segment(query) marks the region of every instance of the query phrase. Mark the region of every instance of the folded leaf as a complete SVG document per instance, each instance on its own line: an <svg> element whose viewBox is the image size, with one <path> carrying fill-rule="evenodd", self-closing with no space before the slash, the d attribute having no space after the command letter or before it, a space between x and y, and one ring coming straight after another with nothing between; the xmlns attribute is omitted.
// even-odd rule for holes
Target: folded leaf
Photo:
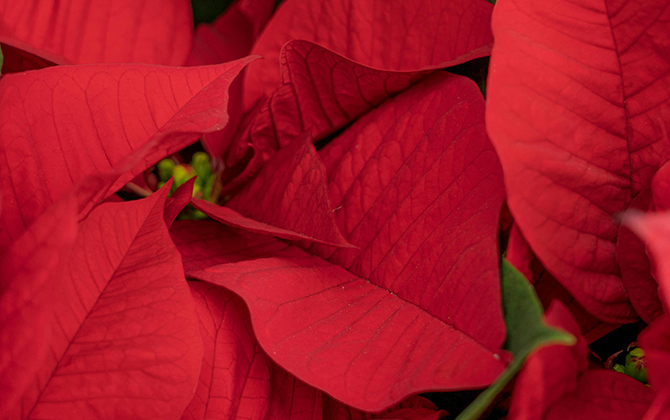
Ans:
<svg viewBox="0 0 670 420"><path fill-rule="evenodd" d="M545 310L548 310L554 300L559 300L568 308L572 316L579 326L579 329L589 344L597 340L617 328L621 324L604 323L589 313L575 299L544 267L538 260L523 237L516 222L510 233L506 257L510 263L527 277L533 286Z"/></svg>
<svg viewBox="0 0 670 420"><path fill-rule="evenodd" d="M84 0L65 0L54 3L32 0L19 2L4 0L0 4L0 42L20 48L24 44L33 48L32 52L49 60L55 55L65 59L57 59L57 64L118 63L138 63L172 65L182 65L190 47L192 32L192 14L189 0L151 0L140 2L129 0L111 0L91 2Z"/></svg>
<svg viewBox="0 0 670 420"><path fill-rule="evenodd" d="M227 88L249 59L242 60L217 66L189 68L107 65L57 67L24 74L3 76L0 85L0 182L4 192L2 220L0 224L0 245L6 245L16 238L52 203L74 184L90 176L108 171L132 153L145 149L132 167L126 168L110 190L111 194L155 162L197 140L203 133L221 129L227 122Z"/></svg>
<svg viewBox="0 0 670 420"><path fill-rule="evenodd" d="M249 306L257 339L271 358L299 379L358 409L375 411L391 406L411 394L429 390L470 389L487 385L503 370L499 349L505 336L499 296L497 241L498 216L503 196L500 168L483 128L483 99L473 81L445 73L432 76L368 114L321 151L328 174L328 187L338 227L358 250L315 244L307 249L322 259L291 247L265 258L252 252L253 242L207 241L214 247L204 259L212 260L216 250L223 254L224 264L204 268L191 248L198 245L185 240L178 246L186 263L203 269L186 271L189 276L221 285L240 295ZM225 261L238 245L248 260ZM197 261L189 263L189 254Z"/></svg>
<svg viewBox="0 0 670 420"><path fill-rule="evenodd" d="M467 78L440 72L423 81L364 116L320 152L327 170L329 194L337 224L347 240L360 249L347 249L313 245L310 251L417 304L495 352L504 339L504 325L501 308L497 244L498 221L504 193L498 161L483 127L483 98L475 83Z"/></svg>
<svg viewBox="0 0 670 420"><path fill-rule="evenodd" d="M256 337L268 355L282 367L307 383L358 409L372 411L382 410L413 394L430 390L454 390L480 387L490 383L503 368L500 357L458 330L416 305L337 266L293 247L292 255L281 258L268 258L221 265L186 273L191 277L224 286L242 297L249 307Z"/></svg>
<svg viewBox="0 0 670 420"><path fill-rule="evenodd" d="M170 234L182 257L185 272L192 272L216 265L272 256L281 256L285 251L292 249L289 245L269 236L241 231L210 220L202 221L176 221L170 229Z"/></svg>
<svg viewBox="0 0 670 420"><path fill-rule="evenodd" d="M190 53L186 61L186 65L191 66L218 64L238 59L248 55L256 38L269 19L275 7L275 0L238 0L228 7L225 12L210 24L199 24L196 28Z"/></svg>
<svg viewBox="0 0 670 420"><path fill-rule="evenodd" d="M336 225L328 194L326 170L312 143L308 132L272 156L257 175L237 194L226 205L251 219L284 229L295 232L297 237L335 246L352 247L344 238Z"/></svg>
<svg viewBox="0 0 670 420"><path fill-rule="evenodd" d="M39 307L47 313L48 327L51 331L48 353L20 400L6 418L10 419L41 418L61 419L82 418L153 418L178 419L191 398L200 368L202 349L192 301L181 267L179 254L170 240L163 217L163 210L168 187L146 199L127 203L109 203L97 207L80 226L79 233L64 268L53 278L55 291L50 297L53 307Z"/></svg>
<svg viewBox="0 0 670 420"><path fill-rule="evenodd" d="M490 28L491 5L482 0L426 0L370 2L344 2L333 0L287 0L280 5L251 51L264 57L266 61L250 65L244 83L244 105L247 110L259 99L270 95L280 83L279 56L282 47L289 41L296 39L310 41L364 65L384 70L417 70L429 67L447 67L489 54L492 39ZM466 33L460 28L469 28Z"/></svg>
<svg viewBox="0 0 670 420"><path fill-rule="evenodd" d="M348 407L300 381L279 367L268 358L255 340L248 313L242 300L227 290L211 284L200 282L190 282L205 348L202 371L196 394L184 414L183 419L194 419L217 418L226 419L243 418L251 420L273 419L282 420L364 420L380 418L388 418L412 420L438 420L445 412L439 410L425 398L415 396L384 412L372 415Z"/></svg>
<svg viewBox="0 0 670 420"><path fill-rule="evenodd" d="M492 54L487 91L487 128L503 164L509 206L524 235L542 263L591 313L608 322L626 322L634 320L635 316L618 273L615 246L618 230L612 215L626 209L635 195L649 186L650 178L662 163L659 141L662 137L661 118L670 114L670 96L667 87L670 82L670 33L666 30L670 17L670 0L655 0L642 4L609 0L574 3L566 0L549 2L498 0L494 11L492 25L496 42Z"/></svg>
<svg viewBox="0 0 670 420"><path fill-rule="evenodd" d="M228 147L231 138L205 139L213 153L221 155L225 152L226 163L230 168L247 159L251 148L253 156L243 174L239 175L236 181L243 182L256 173L259 167L277 150L287 145L307 131L311 131L312 138L316 142L344 127L388 98L406 89L427 75L432 71L414 72L383 71L362 65L308 41L295 40L286 44L281 51L282 82L258 111L253 111L244 126L239 129Z"/></svg>

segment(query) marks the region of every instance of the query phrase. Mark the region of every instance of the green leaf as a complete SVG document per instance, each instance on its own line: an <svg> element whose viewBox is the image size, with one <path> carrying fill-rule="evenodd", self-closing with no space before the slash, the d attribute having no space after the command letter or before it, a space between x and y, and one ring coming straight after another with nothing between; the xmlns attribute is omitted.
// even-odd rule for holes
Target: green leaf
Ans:
<svg viewBox="0 0 670 420"><path fill-rule="evenodd" d="M503 259L502 268L502 299L505 321L507 328L507 338L504 348L512 353L513 359L506 369L489 388L483 391L455 420L474 420L481 416L499 393L514 376L519 372L528 356L539 348L550 345L563 345L570 346L576 344L576 337L562 330L548 325L544 322L542 306L532 286L521 273L512 266L507 260Z"/></svg>

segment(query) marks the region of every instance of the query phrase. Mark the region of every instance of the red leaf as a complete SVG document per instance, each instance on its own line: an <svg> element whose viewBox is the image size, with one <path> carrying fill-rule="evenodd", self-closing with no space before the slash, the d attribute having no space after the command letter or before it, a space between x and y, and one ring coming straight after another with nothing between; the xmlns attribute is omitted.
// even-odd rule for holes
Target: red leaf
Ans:
<svg viewBox="0 0 670 420"><path fill-rule="evenodd" d="M636 420L641 419L649 406L654 396L654 391L631 377L617 372L602 370L588 370L580 378L576 389L570 393L563 396L557 403L552 406L543 420Z"/></svg>
<svg viewBox="0 0 670 420"><path fill-rule="evenodd" d="M586 370L588 366L587 356L588 350L585 339L579 334L578 326L567 309L560 302L552 305L546 316L547 321L553 325L563 328L577 337L578 341L574 347L556 346L544 347L529 357L516 383L509 416L510 420L533 420L537 419L552 420L564 419L585 420L599 419L634 420L640 419L647 409L654 396L654 391L631 377L617 372L601 370Z"/></svg>
<svg viewBox="0 0 670 420"><path fill-rule="evenodd" d="M335 212L337 223L349 241L362 249L346 249L315 245L310 251L329 258L335 265L291 247L269 258L249 255L249 248L240 244L250 260L187 272L189 276L223 285L241 296L250 307L256 336L268 355L298 378L359 409L381 410L411 394L429 390L476 388L491 382L504 367L495 354L504 338L499 289L497 243L498 216L503 197L500 169L483 127L483 99L475 84L463 77L439 73L368 114L322 151L328 172L330 196L341 208ZM238 244L232 243L219 250L226 256Z"/></svg>
<svg viewBox="0 0 670 420"><path fill-rule="evenodd" d="M605 323L596 318L585 310L574 298L542 265L535 256L519 230L518 225L514 223L510 234L506 257L516 268L520 270L533 285L538 296L545 310L549 309L554 300L559 300L567 307L579 326L581 333L586 339L588 343L592 343L620 326L620 324Z"/></svg>
<svg viewBox="0 0 670 420"><path fill-rule="evenodd" d="M14 406L8 418L46 417L53 418L178 418L190 400L200 367L202 351L192 302L180 263L180 257L169 238L163 218L163 208L169 185L166 189L143 200L125 203L110 203L99 206L80 226L80 231L64 269L55 278L55 291L50 297L54 311L43 306L52 335L49 344L49 352L22 396L20 404Z"/></svg>
<svg viewBox="0 0 670 420"><path fill-rule="evenodd" d="M19 48L29 45L37 55L53 61L52 57L62 57L53 62L60 64L79 63L138 63L172 65L182 65L190 47L192 34L192 18L190 2L186 0L151 0L140 2L129 0L99 0L94 3L86 0L65 0L51 4L36 0L18 1L4 0L0 4L0 41Z"/></svg>
<svg viewBox="0 0 670 420"><path fill-rule="evenodd" d="M186 62L187 66L218 64L241 58L248 55L256 38L269 19L275 7L275 0L239 0L234 3L220 16L212 24L201 24L197 25L192 47Z"/></svg>
<svg viewBox="0 0 670 420"><path fill-rule="evenodd" d="M367 114L321 152L329 179L329 194L333 206L342 208L335 211L336 222L349 242L361 249L357 250L313 246L314 252L381 286L389 288L406 300L414 301L491 349L497 349L504 338L504 329L499 301L500 297L497 240L498 219L504 194L499 163L483 127L483 99L475 83L464 77L441 73L426 80Z"/></svg>
<svg viewBox="0 0 670 420"><path fill-rule="evenodd" d="M0 178L4 195L0 245L6 244L15 238L53 202L74 184L92 175L108 171L133 152L140 153L139 163L127 168L111 189L112 193L161 158L177 151L198 139L202 133L221 129L227 122L227 88L249 59L217 66L190 68L175 68L140 66L63 66L22 74L4 76L0 82Z"/></svg>
<svg viewBox="0 0 670 420"><path fill-rule="evenodd" d="M211 284L199 282L190 282L191 289L199 319L205 350L201 375L196 394L184 414L183 419L221 418L225 419L242 418L253 420L269 419L290 420L365 420L377 418L390 418L412 420L437 420L444 412L438 411L434 405L422 397L414 396L386 412L373 415L349 408L297 379L274 364L265 354L255 340L248 314L243 301L226 290Z"/></svg>
<svg viewBox="0 0 670 420"><path fill-rule="evenodd" d="M281 4L254 46L253 53L263 56L266 61L250 65L244 83L244 106L248 111L258 99L269 96L279 84L280 77L278 65L280 50L286 42L297 39L313 42L364 65L379 69L394 70L416 70L431 67L448 67L489 54L492 38L489 26L492 6L482 0L428 1L345 2L330 0L288 0ZM460 28L469 28L466 33Z"/></svg>
<svg viewBox="0 0 670 420"><path fill-rule="evenodd" d="M659 286L659 294L661 301L666 307L670 307L670 261L667 257L670 253L670 211L642 214L638 212L628 211L623 222L632 230L643 239L651 253L656 267L655 275Z"/></svg>
<svg viewBox="0 0 670 420"><path fill-rule="evenodd" d="M269 396L271 389L269 378L269 362L255 340L244 302L225 289L202 282L188 282L194 301L204 347L202 367L195 395L183 415L182 419L201 420L215 418L227 419L244 418L251 420L262 420L267 409Z"/></svg>
<svg viewBox="0 0 670 420"><path fill-rule="evenodd" d="M177 188L173 194L166 201L164 213L165 224L170 227L173 223L179 214L191 201L193 192L193 186L197 178L193 177Z"/></svg>
<svg viewBox="0 0 670 420"><path fill-rule="evenodd" d="M611 215L626 209L635 195L649 186L650 178L661 164L659 150L662 133L659 118L670 114L670 96L666 87L670 81L670 33L666 30L670 19L670 0L654 0L643 4L611 0L576 3L565 0L546 2L500 0L496 5L492 23L496 42L492 55L488 84L487 128L503 165L509 205L524 235L542 263L591 313L608 322L629 322L635 317L619 276L615 256L615 245L618 228Z"/></svg>
<svg viewBox="0 0 670 420"><path fill-rule="evenodd" d="M617 238L616 251L621 273L621 277L631 302L636 311L644 321L649 324L663 313L661 303L659 299L658 286L651 273L651 266L644 243L622 223ZM644 190L630 204L629 209L637 209L645 211L649 209L651 199L649 190Z"/></svg>
<svg viewBox="0 0 670 420"><path fill-rule="evenodd" d="M344 238L336 225L329 199L326 181L326 170L311 141L311 136L306 134L278 152L265 164L260 172L236 195L227 203L228 207L251 219L282 229L262 229L248 225L254 231L274 235L288 239L302 239L340 247L353 247ZM220 207L208 206L199 201L199 209L207 214L207 210L215 209L211 216L222 222L235 226L242 227L239 223L240 218L234 212L222 211Z"/></svg>
<svg viewBox="0 0 670 420"><path fill-rule="evenodd" d="M572 317L569 310L559 301L554 301L545 315L545 321L549 324L560 328L574 335L578 340L574 346L554 345L541 348L529 357L518 377L515 386L509 413L509 420L531 420L542 419L545 412L550 406L560 400L563 394L570 392L576 388L578 375L588 367L588 349L586 341L580 333L580 328Z"/></svg>
<svg viewBox="0 0 670 420"><path fill-rule="evenodd" d="M378 105L386 99L408 88L431 72L403 72L383 71L363 66L308 41L291 41L283 47L281 54L282 83L260 109L249 120L237 134L231 147L227 150L230 139L226 137L208 140L208 145L216 154L226 152L226 164L232 167L248 158L249 149L253 147L253 158L243 174L238 177L237 182L246 181L277 150L289 144L306 131L310 131L315 142L345 126ZM228 188L235 188L235 183Z"/></svg>
<svg viewBox="0 0 670 420"><path fill-rule="evenodd" d="M263 235L239 231L212 221L176 221L170 230L171 236L182 256L185 272L197 271L215 265L230 263L256 258L262 258L274 256L281 256L290 246L271 237Z"/></svg>
<svg viewBox="0 0 670 420"><path fill-rule="evenodd" d="M54 273L59 271L68 255L77 235L77 206L73 195L68 195L53 206L32 225L7 251L0 260L0 396L0 417L5 418L21 397L47 356L51 334L49 314L53 307L52 297L58 280Z"/></svg>

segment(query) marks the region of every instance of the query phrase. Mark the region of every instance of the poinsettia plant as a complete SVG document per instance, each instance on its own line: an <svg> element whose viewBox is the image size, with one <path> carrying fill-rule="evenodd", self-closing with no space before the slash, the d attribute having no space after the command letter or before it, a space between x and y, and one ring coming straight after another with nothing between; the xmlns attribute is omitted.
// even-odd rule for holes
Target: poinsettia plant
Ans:
<svg viewBox="0 0 670 420"><path fill-rule="evenodd" d="M213 22L194 25L190 0L0 2L0 46L3 56L0 80L0 419L426 419L664 419L670 412L669 246L670 140L670 1L626 2L608 0L568 2L457 0L368 1L298 0L236 0ZM612 344L632 322L640 333L618 347Z"/></svg>

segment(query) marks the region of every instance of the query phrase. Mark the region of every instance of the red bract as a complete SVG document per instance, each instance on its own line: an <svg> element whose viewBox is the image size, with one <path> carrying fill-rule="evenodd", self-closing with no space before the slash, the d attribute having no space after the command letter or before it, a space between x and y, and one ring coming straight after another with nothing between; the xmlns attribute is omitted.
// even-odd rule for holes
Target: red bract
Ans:
<svg viewBox="0 0 670 420"><path fill-rule="evenodd" d="M578 325L578 329L590 344L620 326L619 325L602 322L586 311L574 298L542 265L537 259L523 237L516 223L514 224L510 234L506 257L510 263L520 270L533 285L534 289L544 308L548 310L555 300L559 300L568 308Z"/></svg>
<svg viewBox="0 0 670 420"><path fill-rule="evenodd" d="M347 2L339 0L293 0L282 3L252 49L252 53L264 56L267 61L250 66L244 82L244 105L247 110L258 100L268 96L274 91L280 81L279 69L276 65L281 50L285 43L295 39L310 41L364 65L379 69L394 70L416 70L428 67L445 67L488 55L492 40L489 25L492 5L483 0L467 1L422 1ZM467 33L460 30L468 27Z"/></svg>
<svg viewBox="0 0 670 420"><path fill-rule="evenodd" d="M442 73L426 80L366 115L321 151L328 177L328 188L336 223L348 241L360 249L338 248L315 244L308 249L320 259L292 246L267 256L265 247L245 261L234 257L238 250L249 253L249 247L235 241L224 241L207 253L206 259L215 260L217 252L237 262L191 270L186 274L224 286L239 294L249 304L257 339L272 358L297 377L360 409L381 410L416 392L434 389L458 389L479 387L491 382L503 367L495 358L504 336L500 304L495 235L502 194L499 165L483 130L483 103L475 84L460 77ZM235 204L241 212L271 209L277 220L293 220L291 202L283 200L253 202L242 198ZM188 240L177 239L186 265L200 266ZM289 182L290 190L314 190L319 185ZM260 187L252 182L241 194L249 196ZM286 148L303 157L304 146ZM312 212L330 204L324 202L312 208ZM259 173L260 184L267 179ZM191 254L197 261L188 261Z"/></svg>
<svg viewBox="0 0 670 420"><path fill-rule="evenodd" d="M216 66L190 68L174 68L143 66L102 65L57 67L29 73L3 76L0 85L0 179L4 193L3 198L0 246L5 246L20 235L46 208L74 185L90 176L108 171L134 152L142 150L141 160L122 173L111 188L112 193L160 159L183 148L196 140L204 133L221 129L227 122L227 89L249 59Z"/></svg>
<svg viewBox="0 0 670 420"><path fill-rule="evenodd" d="M594 1L577 4L567 1L547 2L499 0L492 21L495 40L488 86L487 127L503 165L510 209L529 243L547 269L594 315L611 322L631 321L635 316L618 273L615 249L618 228L611 215L626 209L637 194L649 186L650 178L663 162L659 141L662 137L661 120L670 114L670 62L666 59L670 54L670 1L660 0L645 3L606 1Z"/></svg>
<svg viewBox="0 0 670 420"><path fill-rule="evenodd" d="M282 81L267 101L248 117L248 121L238 130L232 144L228 145L230 138L225 137L214 140L206 139L206 143L213 153L225 153L226 164L232 167L230 177L238 177L227 188L233 188L253 175L258 169L276 150L289 144L307 130L311 131L312 140L316 142L340 129L392 96L406 89L428 75L431 71L415 72L400 72L376 70L356 63L346 58L307 41L292 41L284 46L281 53L282 71ZM241 164L247 165L241 175L234 169Z"/></svg>
<svg viewBox="0 0 670 420"><path fill-rule="evenodd" d="M84 418L145 418L149 417L178 418L190 400L202 354L193 305L180 263L180 257L170 240L163 218L163 207L169 186L143 201L104 204L95 209L80 226L76 240L56 272L51 273L49 303L38 308L47 335L41 345L47 344L48 353L34 364L35 370L24 387L11 388L20 398L19 405L3 399L2 411L8 418L24 419L29 417L70 418L73 412ZM56 226L41 221L52 216L48 212L32 226L29 234L39 237L54 230L71 229L71 225ZM20 359L20 354L4 353L2 358ZM48 243L32 252L49 252ZM12 352L20 349L3 347L3 352ZM14 376L18 384L26 382L24 378ZM29 334L31 329L26 327L21 334ZM32 231L47 227L50 231Z"/></svg>
<svg viewBox="0 0 670 420"><path fill-rule="evenodd" d="M378 418L388 418L412 420L436 420L446 413L438 411L432 403L420 397L414 397L384 412L374 415L351 409L293 377L274 363L263 351L256 341L244 303L237 297L223 288L210 284L198 282L190 282L205 347L202 372L195 397L185 412L182 419L220 418L224 419L243 418L254 420L268 419L317 420L363 420Z"/></svg>
<svg viewBox="0 0 670 420"><path fill-rule="evenodd" d="M87 0L67 0L56 2L44 2L40 0L17 1L3 0L0 4L0 41L3 45L3 53L6 45L21 49L57 64L113 63L132 62L149 64L182 65L190 48L192 32L192 21L190 0L151 0L138 2L131 0L104 0L93 3ZM12 59L20 54L11 54L2 72L24 70L37 67L20 68L24 65Z"/></svg>

